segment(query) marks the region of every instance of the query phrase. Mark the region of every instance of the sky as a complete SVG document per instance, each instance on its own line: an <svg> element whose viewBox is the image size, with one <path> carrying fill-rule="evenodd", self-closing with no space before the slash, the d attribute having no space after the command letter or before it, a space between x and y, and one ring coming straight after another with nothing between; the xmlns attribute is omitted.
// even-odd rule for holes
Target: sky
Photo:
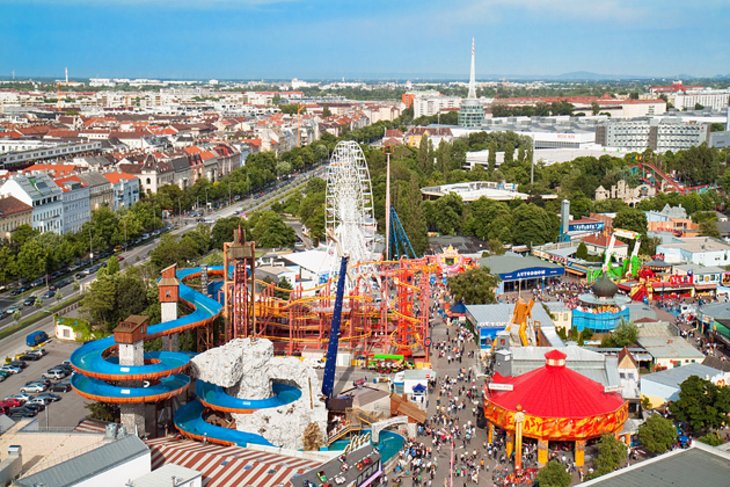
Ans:
<svg viewBox="0 0 730 487"><path fill-rule="evenodd" d="M15 70L16 77L62 77L66 65L71 78L106 77L136 77L178 79L344 79L468 77L471 36L476 38L476 77L553 75L581 71L613 75L671 77L681 73L699 77L730 73L730 0L254 0L0 0L0 76L7 77Z"/></svg>

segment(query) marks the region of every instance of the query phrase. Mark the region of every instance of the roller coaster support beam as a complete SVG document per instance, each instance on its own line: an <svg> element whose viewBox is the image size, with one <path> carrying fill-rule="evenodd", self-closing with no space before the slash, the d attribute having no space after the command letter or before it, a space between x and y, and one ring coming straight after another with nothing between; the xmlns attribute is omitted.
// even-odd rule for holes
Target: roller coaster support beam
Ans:
<svg viewBox="0 0 730 487"><path fill-rule="evenodd" d="M322 392L325 397L330 398L333 394L336 365L343 304L344 298L345 284L347 277L347 272L348 256L342 256L337 285L336 294L327 352L322 387Z"/></svg>

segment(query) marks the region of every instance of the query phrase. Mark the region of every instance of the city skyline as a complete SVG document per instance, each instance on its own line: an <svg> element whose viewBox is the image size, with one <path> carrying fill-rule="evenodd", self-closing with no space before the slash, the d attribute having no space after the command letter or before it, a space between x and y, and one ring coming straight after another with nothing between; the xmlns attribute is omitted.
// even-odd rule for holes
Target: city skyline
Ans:
<svg viewBox="0 0 730 487"><path fill-rule="evenodd" d="M437 2L388 2L380 0L359 4L321 0L213 0L205 2L181 1L172 6L160 0L69 0L60 5L49 0L0 0L0 16L10 21L0 34L0 75L7 78L13 71L19 77L62 77L66 65L71 78L114 77L253 79L425 78L466 79L469 71L469 42L474 34L477 46L477 78L512 77L553 77L576 72L599 73L608 77L671 77L682 74L698 77L725 76L730 55L722 46L727 44L724 28L730 19L730 5L718 0L710 0L686 8L686 3L649 0L638 5L627 0L584 2L577 0L513 0Z"/></svg>

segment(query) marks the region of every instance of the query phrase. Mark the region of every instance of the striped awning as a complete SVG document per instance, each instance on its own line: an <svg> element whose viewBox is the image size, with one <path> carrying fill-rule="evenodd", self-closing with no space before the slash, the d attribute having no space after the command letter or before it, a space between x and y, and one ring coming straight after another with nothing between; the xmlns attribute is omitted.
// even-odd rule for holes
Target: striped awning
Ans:
<svg viewBox="0 0 730 487"><path fill-rule="evenodd" d="M168 437L149 440L146 443L151 449L152 471L165 464L172 463L196 470L202 473L204 487L232 487L236 486L269 487L290 485L290 478L320 466L322 462L233 446L225 446L203 443L191 440L177 440Z"/></svg>

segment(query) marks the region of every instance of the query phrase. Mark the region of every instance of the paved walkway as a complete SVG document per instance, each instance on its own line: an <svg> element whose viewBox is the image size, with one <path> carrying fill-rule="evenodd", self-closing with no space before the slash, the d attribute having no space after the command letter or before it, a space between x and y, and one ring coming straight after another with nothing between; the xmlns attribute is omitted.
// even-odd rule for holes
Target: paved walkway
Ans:
<svg viewBox="0 0 730 487"><path fill-rule="evenodd" d="M476 414L481 404L483 379L475 377L483 371L477 358L478 352L474 339L454 340L460 331L458 325L447 326L439 319L432 328L432 365L438 376L438 384L429 394L427 430L420 433L412 444L416 454L416 459L405 454L401 456L402 471L389 475L388 485L414 486L481 486L503 485L504 476L512 471L506 457L502 439L498 437L493 445L487 444L487 430L476 428ZM535 454L533 449L524 467L534 466ZM453 451L453 469L450 440L446 435L453 435L455 439ZM460 354L453 352L454 348L464 350L460 362L456 357ZM444 379L448 376L455 383L444 386ZM439 357L439 348L445 348L444 357ZM458 379L460 371L467 374L462 380ZM466 431L472 432L471 436L467 436ZM411 468L420 464L421 468Z"/></svg>

